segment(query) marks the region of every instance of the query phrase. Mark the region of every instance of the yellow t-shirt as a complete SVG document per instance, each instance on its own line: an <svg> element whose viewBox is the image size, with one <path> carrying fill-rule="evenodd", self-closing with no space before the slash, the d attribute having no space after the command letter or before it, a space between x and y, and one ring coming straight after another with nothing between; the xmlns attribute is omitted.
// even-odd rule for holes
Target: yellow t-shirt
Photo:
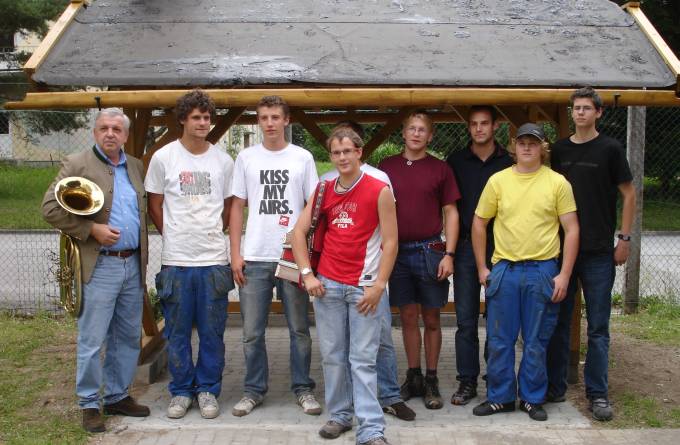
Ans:
<svg viewBox="0 0 680 445"><path fill-rule="evenodd" d="M488 219L494 217L494 236L495 248L492 260L493 265L503 259L511 261L536 260L544 260L556 258L560 251L559 228L559 216L577 210L571 186L564 177L545 166L541 166L537 171L530 173L517 173L512 166L491 176L484 189L475 212L479 217Z"/></svg>

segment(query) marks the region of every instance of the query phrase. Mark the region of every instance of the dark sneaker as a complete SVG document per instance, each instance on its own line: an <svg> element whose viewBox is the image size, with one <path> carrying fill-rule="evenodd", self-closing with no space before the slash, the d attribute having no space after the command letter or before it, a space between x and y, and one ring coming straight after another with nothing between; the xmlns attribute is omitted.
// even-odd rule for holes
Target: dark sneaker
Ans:
<svg viewBox="0 0 680 445"><path fill-rule="evenodd" d="M115 403L104 406L104 413L108 415L119 415L135 417L145 417L150 415L150 411L148 407L137 403L132 397L129 396Z"/></svg>
<svg viewBox="0 0 680 445"><path fill-rule="evenodd" d="M610 421L613 417L613 411L610 403L608 399L604 398L595 398L590 400L590 404L589 408L592 412L594 420L603 421Z"/></svg>
<svg viewBox="0 0 680 445"><path fill-rule="evenodd" d="M98 409L92 408L87 408L82 410L82 425L84 430L91 433L97 433L105 431L105 426L103 417Z"/></svg>
<svg viewBox="0 0 680 445"><path fill-rule="evenodd" d="M390 405L382 408L384 413L390 414L396 417L401 420L408 421L413 421L416 416L415 412L402 401L400 401Z"/></svg>
<svg viewBox="0 0 680 445"><path fill-rule="evenodd" d="M528 413L529 417L534 420L539 421L546 421L548 417L546 412L541 404L535 404L520 400L520 410Z"/></svg>
<svg viewBox="0 0 680 445"><path fill-rule="evenodd" d="M422 397L424 394L424 378L422 374L418 373L419 374L414 373L409 370L407 373L406 379L400 389L400 393L403 400L406 401L413 397Z"/></svg>
<svg viewBox="0 0 680 445"><path fill-rule="evenodd" d="M488 400L476 406L473 410L473 415L480 416L486 416L504 412L510 412L515 411L515 402L501 403L493 403Z"/></svg>
<svg viewBox="0 0 680 445"><path fill-rule="evenodd" d="M443 406L443 402L438 386L438 377L428 377L426 376L424 380L424 399L425 407L429 409L441 409Z"/></svg>
<svg viewBox="0 0 680 445"><path fill-rule="evenodd" d="M566 400L566 395L564 394L558 394L552 390L550 388L547 392L546 397L546 403L558 403L565 402Z"/></svg>
<svg viewBox="0 0 680 445"><path fill-rule="evenodd" d="M468 404L471 400L477 396L476 386L477 385L469 382L461 382L456 392L452 395L451 402L454 405L464 405Z"/></svg>
<svg viewBox="0 0 680 445"><path fill-rule="evenodd" d="M327 421L318 432L320 436L326 439L335 439L345 432L351 430L351 426L347 425L343 425L339 423L332 420Z"/></svg>

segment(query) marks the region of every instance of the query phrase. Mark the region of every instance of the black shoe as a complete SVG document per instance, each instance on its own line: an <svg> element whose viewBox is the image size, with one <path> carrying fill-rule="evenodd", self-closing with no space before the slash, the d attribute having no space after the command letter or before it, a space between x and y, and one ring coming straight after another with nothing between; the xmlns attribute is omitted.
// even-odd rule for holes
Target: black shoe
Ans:
<svg viewBox="0 0 680 445"><path fill-rule="evenodd" d="M456 392L452 395L451 400L452 405L464 405L468 404L471 400L477 396L476 384L469 382L461 382Z"/></svg>
<svg viewBox="0 0 680 445"><path fill-rule="evenodd" d="M529 417L534 420L539 421L545 421L548 419L548 415L541 404L537 404L531 403L521 400L520 401L520 410L528 413Z"/></svg>
<svg viewBox="0 0 680 445"><path fill-rule="evenodd" d="M438 378L435 376L426 376L424 380L424 404L427 409L441 409L443 406L443 402L438 386Z"/></svg>
<svg viewBox="0 0 680 445"><path fill-rule="evenodd" d="M104 413L107 415L119 415L135 417L146 417L150 415L150 411L148 407L137 403L132 397L129 396L113 404L104 405Z"/></svg>
<svg viewBox="0 0 680 445"><path fill-rule="evenodd" d="M595 420L602 421L610 421L613 417L613 411L610 403L608 399L600 397L591 399L590 400L589 409L592 413Z"/></svg>
<svg viewBox="0 0 680 445"><path fill-rule="evenodd" d="M473 411L473 415L480 416L486 416L498 413L515 411L515 401L504 403L493 403L487 400L474 408Z"/></svg>
<svg viewBox="0 0 680 445"><path fill-rule="evenodd" d="M566 400L566 395L564 394L557 394L554 390L550 389L548 389L545 399L546 403L558 403L565 402Z"/></svg>
<svg viewBox="0 0 680 445"><path fill-rule="evenodd" d="M401 420L408 421L413 421L416 416L415 412L402 401L400 401L390 405L382 408L383 412L394 416Z"/></svg>
<svg viewBox="0 0 680 445"><path fill-rule="evenodd" d="M422 397L424 394L424 378L422 373L415 373L408 369L405 382L402 385L400 389L400 393L403 400L406 401L413 397Z"/></svg>

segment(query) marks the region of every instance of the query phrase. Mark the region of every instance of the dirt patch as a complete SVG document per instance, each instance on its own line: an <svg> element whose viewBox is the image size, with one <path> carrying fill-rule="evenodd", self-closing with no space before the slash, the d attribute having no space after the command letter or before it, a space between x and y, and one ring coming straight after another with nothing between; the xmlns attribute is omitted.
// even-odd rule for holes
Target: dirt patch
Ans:
<svg viewBox="0 0 680 445"><path fill-rule="evenodd" d="M659 346L644 340L640 340L619 332L615 320L612 324L610 350L609 390L615 413L615 424L594 422L593 426L606 428L620 424L627 427L648 426L643 418L620 418L624 413L624 402L632 397L652 399L659 410L659 415L669 414L673 410L680 410L680 348L669 346ZM568 399L576 405L583 414L590 417L583 379L583 362L579 366L579 383L569 386ZM582 351L585 351L586 341L585 335L586 327L584 322L582 326Z"/></svg>

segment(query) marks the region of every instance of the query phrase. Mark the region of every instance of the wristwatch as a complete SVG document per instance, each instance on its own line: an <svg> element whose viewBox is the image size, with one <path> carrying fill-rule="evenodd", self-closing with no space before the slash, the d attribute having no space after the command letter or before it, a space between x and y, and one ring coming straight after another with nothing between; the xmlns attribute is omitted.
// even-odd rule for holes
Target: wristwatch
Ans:
<svg viewBox="0 0 680 445"><path fill-rule="evenodd" d="M630 235L626 235L619 233L617 236L618 239L623 241L627 241L627 242L631 241L631 237Z"/></svg>
<svg viewBox="0 0 680 445"><path fill-rule="evenodd" d="M309 275L311 272L312 274L312 269L308 267L306 267L302 269L301 272L300 272L303 277Z"/></svg>
<svg viewBox="0 0 680 445"><path fill-rule="evenodd" d="M445 255L452 257L450 258L455 258L455 252L451 251L447 251L446 250Z"/></svg>

